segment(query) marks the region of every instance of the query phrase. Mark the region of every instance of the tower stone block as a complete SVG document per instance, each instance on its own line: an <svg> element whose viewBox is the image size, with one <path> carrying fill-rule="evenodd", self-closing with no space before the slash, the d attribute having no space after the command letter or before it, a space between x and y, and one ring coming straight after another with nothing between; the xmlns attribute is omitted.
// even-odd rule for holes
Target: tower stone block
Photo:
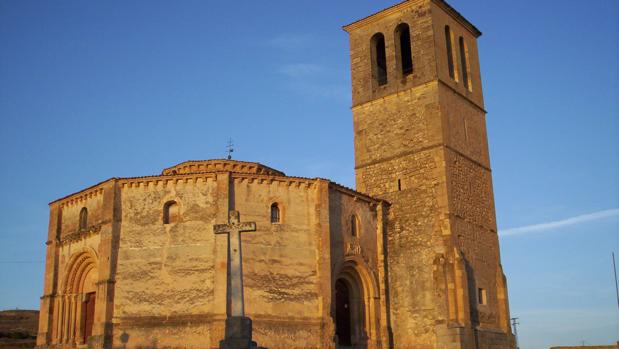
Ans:
<svg viewBox="0 0 619 349"><path fill-rule="evenodd" d="M440 0L410 0L399 4L344 27L350 36L353 112L357 190L390 202L387 229L387 266L393 343L395 348L509 348L514 346L510 328L505 280L501 268L494 205L478 54L476 41L481 32L445 2ZM405 59L401 46L411 45L413 67L411 73L400 68ZM402 22L410 29L410 43L398 38ZM384 37L384 46L375 44L374 37ZM386 75L377 79L376 71L386 71ZM386 65L379 59L383 49Z"/></svg>

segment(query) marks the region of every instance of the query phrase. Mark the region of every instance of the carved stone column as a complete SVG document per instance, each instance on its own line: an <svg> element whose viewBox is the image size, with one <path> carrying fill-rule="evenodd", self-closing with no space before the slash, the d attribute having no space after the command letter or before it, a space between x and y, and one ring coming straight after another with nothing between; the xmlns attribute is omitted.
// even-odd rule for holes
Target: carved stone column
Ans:
<svg viewBox="0 0 619 349"><path fill-rule="evenodd" d="M76 300L76 319L75 324L76 328L74 334L75 332L75 344L82 344L84 335L83 331L84 327L84 304L86 296L85 294L78 294Z"/></svg>
<svg viewBox="0 0 619 349"><path fill-rule="evenodd" d="M61 332L61 337L59 342L62 343L66 343L68 338L68 319L69 315L68 306L68 297L65 293L62 297L62 311Z"/></svg>
<svg viewBox="0 0 619 349"><path fill-rule="evenodd" d="M64 295L59 295L58 298L59 307L56 315L57 317L57 330L56 343L62 343L64 327Z"/></svg>
<svg viewBox="0 0 619 349"><path fill-rule="evenodd" d="M77 318L78 314L77 313L77 299L78 295L76 294L71 294L70 297L71 306L70 310L71 312L70 321L69 338L71 343L76 343L76 338L75 338Z"/></svg>

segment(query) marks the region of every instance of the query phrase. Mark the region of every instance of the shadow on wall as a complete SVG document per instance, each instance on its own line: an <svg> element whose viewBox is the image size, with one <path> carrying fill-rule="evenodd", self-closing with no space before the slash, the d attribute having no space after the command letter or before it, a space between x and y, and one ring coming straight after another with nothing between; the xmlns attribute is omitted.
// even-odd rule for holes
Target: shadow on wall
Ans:
<svg viewBox="0 0 619 349"><path fill-rule="evenodd" d="M175 346L176 347L169 346L165 346L159 347L157 338L153 338L150 344L144 345L139 345L131 348L140 349L185 349L185 347ZM129 342L130 336L126 331L122 331L124 332L120 335L120 340L122 344L123 345L114 347L114 349L126 349L127 347L127 343Z"/></svg>

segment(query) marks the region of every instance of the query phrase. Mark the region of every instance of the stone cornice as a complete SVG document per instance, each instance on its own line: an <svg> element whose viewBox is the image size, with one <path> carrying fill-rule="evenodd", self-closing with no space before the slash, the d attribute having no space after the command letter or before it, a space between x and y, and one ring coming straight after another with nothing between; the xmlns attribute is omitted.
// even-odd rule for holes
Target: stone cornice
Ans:
<svg viewBox="0 0 619 349"><path fill-rule="evenodd" d="M304 186L307 188L312 188L316 183L318 179L316 178L297 177L287 176L278 176L264 175L245 173L239 173L231 172L231 176L234 180L243 181L247 181L251 183L255 181L259 183L268 183L279 182L285 184L289 186L294 186L299 187Z"/></svg>
<svg viewBox="0 0 619 349"><path fill-rule="evenodd" d="M100 195L103 193L103 185L110 181L115 179L109 179L82 190L53 201L48 204L51 205L55 203L59 204L61 208L78 204L88 199L91 199Z"/></svg>
<svg viewBox="0 0 619 349"><path fill-rule="evenodd" d="M433 79L419 84L403 90L398 91L378 97L359 103L352 105L351 109L353 112L373 105L385 102L388 100L399 97L406 94L412 93L416 93L417 90L421 91L429 86L433 85L437 88L438 84L437 80Z"/></svg>
<svg viewBox="0 0 619 349"><path fill-rule="evenodd" d="M389 204L389 202L384 200L375 198L365 194L339 184L334 182L329 182L329 187L341 193L351 196L355 198L355 200L360 200L366 202L374 207L376 205L382 203Z"/></svg>
<svg viewBox="0 0 619 349"><path fill-rule="evenodd" d="M76 193L57 200L51 203L58 203L62 206L77 202L81 200L99 195L104 192L103 185L111 181L116 182L122 189L131 188L144 188L155 187L161 184L165 186L172 184L185 183L183 184L213 181L217 180L217 175L225 173L229 173L234 181L243 181L263 183L271 183L278 182L289 186L304 187L308 189L313 189L320 180L328 182L330 187L334 189L370 203L378 203L382 201L336 183L327 179L289 176L283 175L264 174L241 172L219 171L217 172L205 172L184 174L168 175L160 175L120 178L112 178Z"/></svg>
<svg viewBox="0 0 619 349"><path fill-rule="evenodd" d="M148 176L136 177L122 178L117 181L122 188L145 187L156 186L160 184L164 185L182 183L196 183L200 181L216 180L216 173L191 173L193 174L179 175L166 175Z"/></svg>
<svg viewBox="0 0 619 349"><path fill-rule="evenodd" d="M384 162L393 160L401 157L408 156L418 153L432 150L437 148L441 148L446 149L455 153L475 164L487 171L491 173L491 169L487 166L459 151L449 145L445 143L436 143L423 147L409 150L392 155L387 157L366 162L355 166L355 170L375 165Z"/></svg>
<svg viewBox="0 0 619 349"><path fill-rule="evenodd" d="M468 30L477 38L482 35L482 32L475 26L470 22L461 14L445 1L443 0L433 0L431 1L440 7Z"/></svg>
<svg viewBox="0 0 619 349"><path fill-rule="evenodd" d="M63 235L57 242L58 244L63 245L70 243L76 242L82 240L99 233L103 225L109 223L109 221L103 221L89 226L85 229L79 229L75 231L68 234Z"/></svg>
<svg viewBox="0 0 619 349"><path fill-rule="evenodd" d="M349 33L357 29L366 25L377 21L392 14L400 11L410 6L414 2L406 0L399 3L370 15L349 24L342 27L345 31Z"/></svg>
<svg viewBox="0 0 619 349"><path fill-rule="evenodd" d="M399 3L366 17L344 26L343 27L344 30L349 33L359 28L369 24L375 22L392 14L400 11L418 2L406 0L400 3ZM481 31L477 28L462 15L452 7L444 0L430 0L442 9L462 25L476 37L481 36Z"/></svg>
<svg viewBox="0 0 619 349"><path fill-rule="evenodd" d="M449 89L460 96L472 106L481 112L487 115L487 112L484 107L478 104L469 97L463 94L442 79L440 78L436 78L429 81L410 87L410 88L395 92L363 102L356 104L351 107L351 110L354 111L362 109L371 106L375 104L382 103L390 99L399 97L404 94L411 93L416 93L416 90L421 90L426 87L434 85L434 87L443 86Z"/></svg>

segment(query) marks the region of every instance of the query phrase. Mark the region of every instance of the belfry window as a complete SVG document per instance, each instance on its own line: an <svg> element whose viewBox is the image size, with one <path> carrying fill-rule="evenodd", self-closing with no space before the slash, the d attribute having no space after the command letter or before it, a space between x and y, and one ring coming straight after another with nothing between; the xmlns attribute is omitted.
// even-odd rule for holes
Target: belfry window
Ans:
<svg viewBox="0 0 619 349"><path fill-rule="evenodd" d="M163 213L163 222L164 224L168 224L175 223L180 221L180 217L179 206L177 202L172 200L173 201L169 201L164 204Z"/></svg>
<svg viewBox="0 0 619 349"><path fill-rule="evenodd" d="M83 207L80 212L79 217L79 230L86 230L88 225L88 211L86 207Z"/></svg>
<svg viewBox="0 0 619 349"><path fill-rule="evenodd" d="M351 236L356 237L358 236L359 232L359 220L357 216L353 214L351 217L350 222L350 230Z"/></svg>
<svg viewBox="0 0 619 349"><path fill-rule="evenodd" d="M470 78L470 67L468 53L468 47L464 41L463 37L459 37L459 44L460 54L461 66L463 82L464 86L470 91L472 91L472 88Z"/></svg>
<svg viewBox="0 0 619 349"><path fill-rule="evenodd" d="M448 64L449 76L453 79L457 81L457 77L456 70L454 63L454 59L453 40L451 31L449 26L445 26L445 38L446 42L447 60Z"/></svg>
<svg viewBox="0 0 619 349"><path fill-rule="evenodd" d="M281 218L280 215L280 211L279 207L277 203L273 203L271 206L270 211L271 209L271 222L272 224L279 223Z"/></svg>
<svg viewBox="0 0 619 349"><path fill-rule="evenodd" d="M409 26L405 23L400 23L396 28L395 33L395 37L396 49L398 53L399 60L397 64L399 67L403 76L409 75L413 72L412 51L411 45L410 30Z"/></svg>
<svg viewBox="0 0 619 349"><path fill-rule="evenodd" d="M383 33L376 33L371 40L371 44L372 74L373 78L377 83L380 86L387 84L387 64L386 60L385 39Z"/></svg>

